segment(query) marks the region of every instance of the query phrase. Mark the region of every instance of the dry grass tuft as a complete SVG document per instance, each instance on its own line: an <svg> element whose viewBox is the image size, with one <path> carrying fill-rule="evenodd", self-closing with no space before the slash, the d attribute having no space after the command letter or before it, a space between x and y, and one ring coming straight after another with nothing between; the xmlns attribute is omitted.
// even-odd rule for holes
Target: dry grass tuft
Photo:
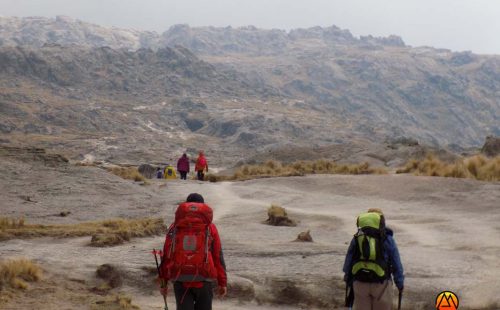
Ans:
<svg viewBox="0 0 500 310"><path fill-rule="evenodd" d="M100 247L105 247L123 244L124 243L131 240L128 234L114 233L110 233L112 234L100 234L92 235L91 241L90 244L91 246Z"/></svg>
<svg viewBox="0 0 500 310"><path fill-rule="evenodd" d="M130 297L123 295L116 296L111 296L97 302L90 307L91 310L124 310L131 309L137 310L141 309L137 306L132 304L132 300Z"/></svg>
<svg viewBox="0 0 500 310"><path fill-rule="evenodd" d="M218 176L217 176L213 174L209 174L205 176L205 180L208 180L210 182L217 182L218 180Z"/></svg>
<svg viewBox="0 0 500 310"><path fill-rule="evenodd" d="M75 166L86 167L96 167L103 163L99 162L85 161L80 161L82 162L77 162L76 161Z"/></svg>
<svg viewBox="0 0 500 310"><path fill-rule="evenodd" d="M288 218L288 215L286 211L283 207L275 205L271 205L268 209L267 213L268 215L268 219L264 222L267 224L275 226L295 226L297 225L296 221L293 220Z"/></svg>
<svg viewBox="0 0 500 310"><path fill-rule="evenodd" d="M453 163L447 163L437 159L434 155L430 154L425 159L420 161L416 160L410 160L405 167L400 169L395 173L413 173L416 175L435 176L461 178L468 178L485 181L500 181L500 156L489 158L479 155L461 159Z"/></svg>
<svg viewBox="0 0 500 310"><path fill-rule="evenodd" d="M25 222L24 218L16 219L15 219L0 217L0 231L9 228L17 228L24 227L25 223Z"/></svg>
<svg viewBox="0 0 500 310"><path fill-rule="evenodd" d="M298 176L303 176L307 174L387 174L387 171L383 168L373 168L367 163L346 165L338 164L334 161L320 159L322 160L310 161L300 161L288 164L283 164L278 161L270 160L263 164L255 165L245 165L237 169L232 176L222 176L208 175L208 179L212 182L222 181L245 180L260 178Z"/></svg>
<svg viewBox="0 0 500 310"><path fill-rule="evenodd" d="M142 181L143 182L146 180L144 176L139 172L137 168L133 167L112 167L114 168L109 168L108 171L124 179L134 180L134 181L138 182Z"/></svg>
<svg viewBox="0 0 500 310"><path fill-rule="evenodd" d="M8 260L0 261L0 292L6 290L10 289L19 290L24 290L28 288L27 282L36 282L40 280L42 276L42 271L40 267L36 264L29 260L25 259L12 259Z"/></svg>
<svg viewBox="0 0 500 310"><path fill-rule="evenodd" d="M120 219L64 225L45 225L27 224L22 220L15 220L7 218L0 218L0 240L5 240L17 238L56 237L69 237L92 236L91 246L107 246L120 244L135 237L143 237L162 234L165 230L165 226L162 219Z"/></svg>

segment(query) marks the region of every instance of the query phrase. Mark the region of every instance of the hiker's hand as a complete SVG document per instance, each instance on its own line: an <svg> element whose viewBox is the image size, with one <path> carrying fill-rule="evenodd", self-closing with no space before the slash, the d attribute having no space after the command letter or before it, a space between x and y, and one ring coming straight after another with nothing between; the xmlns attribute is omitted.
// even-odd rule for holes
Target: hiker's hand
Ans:
<svg viewBox="0 0 500 310"><path fill-rule="evenodd" d="M218 290L218 296L221 298L225 297L227 294L227 287L220 287L219 285Z"/></svg>
<svg viewBox="0 0 500 310"><path fill-rule="evenodd" d="M346 274L348 273L344 274L344 281L347 285L351 285L352 283L352 277L348 274Z"/></svg>
<svg viewBox="0 0 500 310"><path fill-rule="evenodd" d="M404 290L404 286L400 286L402 287L398 287L399 292L402 292Z"/></svg>
<svg viewBox="0 0 500 310"><path fill-rule="evenodd" d="M157 281L159 285L160 293L165 296L167 295L168 287L168 282L163 279L158 277L157 280Z"/></svg>
<svg viewBox="0 0 500 310"><path fill-rule="evenodd" d="M160 287L160 291L161 295L166 296L168 292L168 287L166 284L164 287Z"/></svg>

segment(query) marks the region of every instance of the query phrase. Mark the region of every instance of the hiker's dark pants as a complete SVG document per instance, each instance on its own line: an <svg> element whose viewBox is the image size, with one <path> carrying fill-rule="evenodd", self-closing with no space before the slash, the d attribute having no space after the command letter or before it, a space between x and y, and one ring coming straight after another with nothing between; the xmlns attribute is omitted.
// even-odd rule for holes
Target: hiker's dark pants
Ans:
<svg viewBox="0 0 500 310"><path fill-rule="evenodd" d="M212 310L213 288L213 284L209 282L203 282L203 287L199 288L185 288L182 282L174 282L174 291L176 300L177 310Z"/></svg>
<svg viewBox="0 0 500 310"><path fill-rule="evenodd" d="M187 172L185 171L179 171L179 172L181 176L180 178L183 180L186 180L187 178Z"/></svg>
<svg viewBox="0 0 500 310"><path fill-rule="evenodd" d="M201 171L197 171L197 177L199 181L203 181L204 179L204 173L202 169Z"/></svg>

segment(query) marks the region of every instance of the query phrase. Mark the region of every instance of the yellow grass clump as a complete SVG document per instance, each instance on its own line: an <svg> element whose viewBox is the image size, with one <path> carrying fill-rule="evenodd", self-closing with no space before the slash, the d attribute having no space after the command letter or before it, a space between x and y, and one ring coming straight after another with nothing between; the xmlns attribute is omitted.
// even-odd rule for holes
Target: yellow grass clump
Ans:
<svg viewBox="0 0 500 310"><path fill-rule="evenodd" d="M228 180L245 180L259 178L274 177L303 176L307 174L387 174L387 171L383 168L372 168L368 163L356 164L339 164L334 161L321 159L322 160L310 161L299 161L288 164L284 164L278 161L270 160L263 164L253 165L245 165L237 169L232 176L221 176L209 175L208 179L212 182Z"/></svg>
<svg viewBox="0 0 500 310"><path fill-rule="evenodd" d="M12 289L16 290L19 289L23 290L28 288L27 282L35 282L40 280L42 275L42 271L40 267L36 264L29 260L25 259L12 259L8 260L0 261L0 292L4 290Z"/></svg>
<svg viewBox="0 0 500 310"><path fill-rule="evenodd" d="M397 171L397 173L413 173L416 175L435 176L461 178L468 178L485 181L500 181L500 156L489 158L479 155L460 159L453 163L447 163L440 160L431 154L422 160L410 160L405 166Z"/></svg>
<svg viewBox="0 0 500 310"><path fill-rule="evenodd" d="M75 162L75 166L84 167L98 167L103 162L86 161Z"/></svg>
<svg viewBox="0 0 500 310"><path fill-rule="evenodd" d="M91 246L108 246L122 243L136 237L143 237L162 234L165 230L165 226L163 220L158 218L152 219L119 219L63 225L48 225L26 224L23 219L19 220L5 218L0 218L0 240L5 240L19 238L52 237L69 237L92 236Z"/></svg>
<svg viewBox="0 0 500 310"><path fill-rule="evenodd" d="M144 176L139 172L137 168L133 167L114 167L108 169L110 172L124 179L126 179L133 180L137 182L146 180Z"/></svg>
<svg viewBox="0 0 500 310"><path fill-rule="evenodd" d="M90 307L91 310L124 310L128 309L139 310L140 308L132 303L132 299L130 297L123 295L113 296L109 296L104 299L97 302Z"/></svg>
<svg viewBox="0 0 500 310"><path fill-rule="evenodd" d="M293 220L289 218L285 208L282 207L277 205L272 205L267 209L268 219L264 222L267 224L274 226L295 226L297 225L296 221Z"/></svg>

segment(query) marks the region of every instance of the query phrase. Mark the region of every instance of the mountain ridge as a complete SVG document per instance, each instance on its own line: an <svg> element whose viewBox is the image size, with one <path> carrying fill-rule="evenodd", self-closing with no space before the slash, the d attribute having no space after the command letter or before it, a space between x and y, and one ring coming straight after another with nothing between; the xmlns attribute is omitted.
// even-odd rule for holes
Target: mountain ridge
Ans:
<svg viewBox="0 0 500 310"><path fill-rule="evenodd" d="M178 150L200 147L215 151L223 148L233 162L273 148L333 145L367 140L378 144L399 137L413 137L422 143L437 146L452 145L455 149L481 145L487 135L500 135L500 57L422 47L409 47L398 37L374 38L370 36L356 38L348 31L336 27L290 30L263 30L252 27L233 28L174 26L161 35L149 32L149 48L140 48L141 31L107 28L59 17L53 20L41 18L19 19L6 27L6 18L0 18L0 111L0 127L4 140L20 141L24 135L44 135L42 147L56 146L63 140L76 147L81 156L92 151L101 158L127 158L126 151L157 160L165 146ZM37 32L39 23L47 35L53 29L57 34L50 38ZM76 141L58 134L71 134L79 137ZM157 145L153 147L143 139L143 134ZM40 143L40 136L33 136L34 142ZM117 38L127 38L117 44Z"/></svg>

